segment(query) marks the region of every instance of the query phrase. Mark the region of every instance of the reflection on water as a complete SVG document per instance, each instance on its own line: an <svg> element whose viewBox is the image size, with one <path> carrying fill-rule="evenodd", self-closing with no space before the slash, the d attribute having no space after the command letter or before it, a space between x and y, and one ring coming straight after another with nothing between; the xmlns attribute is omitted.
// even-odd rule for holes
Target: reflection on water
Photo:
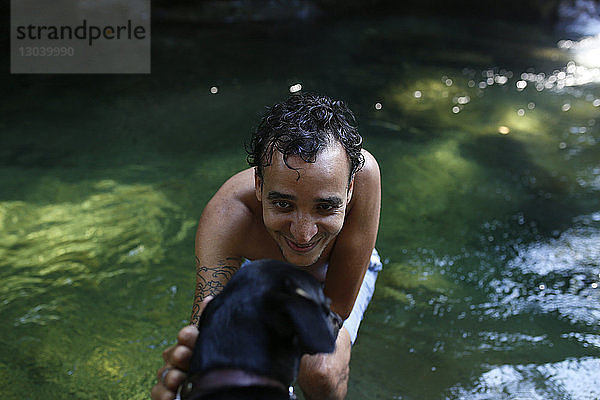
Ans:
<svg viewBox="0 0 600 400"><path fill-rule="evenodd" d="M560 21L559 26L567 32L582 35L593 35L600 32L600 23L599 19L600 13L600 5L596 2L592 0L576 0L574 1L561 1L558 11Z"/></svg>
<svg viewBox="0 0 600 400"><path fill-rule="evenodd" d="M120 184L110 179L76 186L52 179L45 182L43 191L60 193L72 200L48 204L20 201L0 201L0 285L4 343L0 346L4 361L0 369L0 376L8 381L17 381L21 389L14 388L4 391L5 398L21 398L23 388L38 388L30 398L40 398L42 393L50 398L110 397L121 381L138 368L127 355L132 347L142 351L156 339L148 338L148 329L137 338L122 334L133 318L152 319L149 311L132 304L142 290L153 288L149 281L160 279L161 274L152 273L152 265L165 262L165 250L182 240L195 223L183 220L180 209L159 190L149 185L135 184ZM142 375L129 379L132 386L149 385L148 379ZM165 296L155 291L156 305ZM153 364L144 360L140 365L150 369ZM139 346L131 340L145 338Z"/></svg>
<svg viewBox="0 0 600 400"><path fill-rule="evenodd" d="M264 106L297 90L319 90L347 100L358 115L367 148L378 157L382 170L383 202L381 226L377 246L386 263L353 353L348 399L464 399L597 398L598 379L600 303L600 142L599 128L600 92L595 67L575 57L581 39L557 38L545 28L478 21L434 21L390 18L378 20L306 25L236 25L197 28L157 27L153 31L153 75L148 77L13 77L2 80L6 90L0 127L8 133L0 148L0 315L0 379L18 383L6 389L5 398L147 398L162 352L188 318L193 294L193 230L204 205L222 182L244 166L243 141Z"/></svg>
<svg viewBox="0 0 600 400"><path fill-rule="evenodd" d="M538 365L533 364L512 366L506 365L492 368L489 372L484 373L477 381L475 388L468 391L462 388L452 388L453 398L460 399L480 400L494 398L502 398L519 400L571 399L592 400L600 398L600 377L598 373L600 366L600 359L594 358L583 358L581 359L569 359L561 362Z"/></svg>
<svg viewBox="0 0 600 400"><path fill-rule="evenodd" d="M180 241L186 233L182 228L191 227L177 219L177 206L171 203L162 193L144 185L119 185L110 179L91 185L92 194L79 203L63 203L40 206L20 201L0 203L0 226L2 230L2 238L0 246L0 288L3 294L0 310L15 306L12 302L34 298L43 299L54 298L53 293L67 287L78 287L85 281L100 284L105 280L125 274L132 276L147 273L149 262L160 262L163 258L165 247L174 241ZM58 318L54 313L57 307L52 304L37 304L19 318L13 324L34 324L43 325Z"/></svg>
<svg viewBox="0 0 600 400"><path fill-rule="evenodd" d="M496 292L490 309L485 312L504 318L526 312L547 313L555 312L562 317L574 323L580 322L594 327L600 323L600 291L598 287L600 280L600 223L600 215L596 213L589 216L578 217L575 221L583 221L582 226L569 229L561 234L559 238L543 242L537 242L517 247L517 256L509 261L503 278L493 280L489 284Z"/></svg>

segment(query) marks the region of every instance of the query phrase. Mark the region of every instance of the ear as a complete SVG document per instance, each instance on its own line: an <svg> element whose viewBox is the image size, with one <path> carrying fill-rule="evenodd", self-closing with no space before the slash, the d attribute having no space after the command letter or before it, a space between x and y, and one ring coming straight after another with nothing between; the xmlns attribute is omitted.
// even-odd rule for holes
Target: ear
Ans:
<svg viewBox="0 0 600 400"><path fill-rule="evenodd" d="M353 192L354 183L355 175L353 175L348 186L347 195L347 204L349 204L352 198Z"/></svg>
<svg viewBox="0 0 600 400"><path fill-rule="evenodd" d="M317 353L331 353L335 348L335 338L332 324L329 318L329 310L321 303L310 297L308 293L301 288L297 287L294 294L284 305L297 337L302 353L314 354Z"/></svg>
<svg viewBox="0 0 600 400"><path fill-rule="evenodd" d="M255 190L255 194L258 201L261 202L262 200L262 180L259 176L258 171L258 167L255 167L254 170Z"/></svg>

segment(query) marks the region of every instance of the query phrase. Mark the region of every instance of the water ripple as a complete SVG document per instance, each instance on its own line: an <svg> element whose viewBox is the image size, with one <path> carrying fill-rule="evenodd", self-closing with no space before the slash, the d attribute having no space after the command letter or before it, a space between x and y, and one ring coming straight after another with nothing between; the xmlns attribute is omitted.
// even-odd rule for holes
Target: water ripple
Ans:
<svg viewBox="0 0 600 400"><path fill-rule="evenodd" d="M486 315L496 318L505 318L523 313L547 313L556 312L562 317L574 323L596 324L600 323L600 291L598 282L600 281L600 230L598 226L597 212L593 214L578 217L574 220L579 226L567 230L557 238L525 245L518 246L516 256L507 263L507 269L502 277L491 280L488 285L493 291L490 302L480 305Z"/></svg>
<svg viewBox="0 0 600 400"><path fill-rule="evenodd" d="M494 367L480 376L471 388L456 386L450 390L452 399L470 400L497 399L526 400L566 399L593 400L600 398L600 376L597 372L600 368L600 359L587 357L578 359L569 359L554 363L519 365L504 365Z"/></svg>
<svg viewBox="0 0 600 400"><path fill-rule="evenodd" d="M26 311L15 319L15 325L34 324L43 325L58 318L69 288L85 285L97 285L103 281L118 276L139 276L146 273L150 264L160 262L163 258L167 244L179 241L185 236L181 233L189 230L190 224L182 219L179 209L162 193L147 185L124 185L107 180L96 183L93 193L79 202L75 202L41 205L20 201L0 202L0 290L3 294L0 311L14 307L13 303L19 301Z"/></svg>

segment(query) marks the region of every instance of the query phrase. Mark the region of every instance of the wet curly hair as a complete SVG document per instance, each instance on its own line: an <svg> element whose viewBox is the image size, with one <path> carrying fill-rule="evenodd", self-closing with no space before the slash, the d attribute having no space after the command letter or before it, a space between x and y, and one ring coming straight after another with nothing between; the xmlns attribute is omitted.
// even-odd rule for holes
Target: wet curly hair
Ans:
<svg viewBox="0 0 600 400"><path fill-rule="evenodd" d="M273 153L276 149L283 154L283 160L288 168L296 170L287 163L288 156L297 156L306 162L314 163L319 152L330 144L334 139L344 147L350 163L349 185L355 173L364 165L364 158L361 152L362 146L362 138L358 132L356 120L354 115L344 102L335 100L323 95L313 94L293 94L284 101L268 108L267 112L252 135L250 141L246 146L247 160L250 166L257 167L258 178L263 179L263 168L272 164Z"/></svg>

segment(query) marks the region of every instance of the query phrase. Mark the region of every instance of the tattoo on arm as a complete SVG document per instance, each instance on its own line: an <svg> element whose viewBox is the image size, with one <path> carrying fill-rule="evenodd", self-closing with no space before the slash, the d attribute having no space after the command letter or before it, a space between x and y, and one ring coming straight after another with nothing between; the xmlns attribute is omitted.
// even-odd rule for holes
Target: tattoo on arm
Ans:
<svg viewBox="0 0 600 400"><path fill-rule="evenodd" d="M198 257L196 257L196 273L197 283L191 318L191 323L197 325L199 321L201 312L200 307L202 300L208 296L214 296L218 294L233 275L240 267L244 260L238 257L229 257L219 262L217 266L212 267L200 265Z"/></svg>

